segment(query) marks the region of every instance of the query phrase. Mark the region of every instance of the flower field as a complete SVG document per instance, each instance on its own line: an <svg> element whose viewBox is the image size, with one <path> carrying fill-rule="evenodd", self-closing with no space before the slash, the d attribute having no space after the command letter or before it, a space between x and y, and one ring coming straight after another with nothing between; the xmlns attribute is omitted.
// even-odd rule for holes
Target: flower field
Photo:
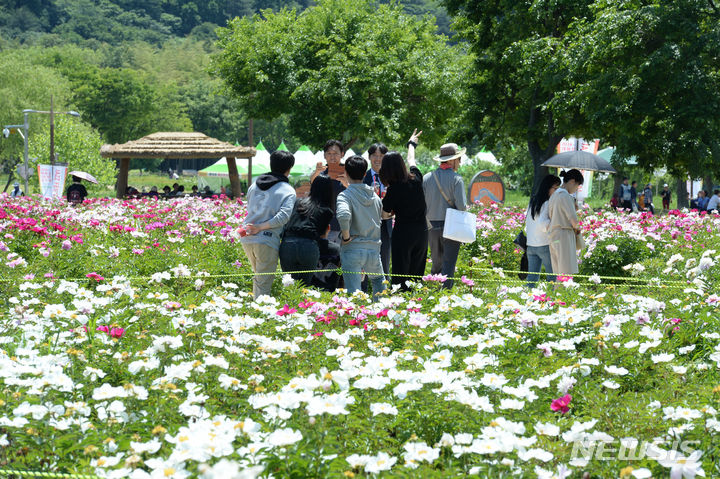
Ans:
<svg viewBox="0 0 720 479"><path fill-rule="evenodd" d="M246 212L241 202L187 198L169 201L94 200L76 208L0 196L0 470L46 471L123 478L365 477L375 475L391 477L687 477L720 475L720 295L720 220L718 216L677 211L659 217L609 212L581 212L587 245L579 277L529 290L512 273L521 258L512 242L523 221L523 211L495 207L478 210L478 241L462 249L455 288L448 294L433 277L417 282L410 293L387 292L374 305L366 295L327 294L303 289L279 274L273 296L252 301L250 272L236 234Z"/></svg>

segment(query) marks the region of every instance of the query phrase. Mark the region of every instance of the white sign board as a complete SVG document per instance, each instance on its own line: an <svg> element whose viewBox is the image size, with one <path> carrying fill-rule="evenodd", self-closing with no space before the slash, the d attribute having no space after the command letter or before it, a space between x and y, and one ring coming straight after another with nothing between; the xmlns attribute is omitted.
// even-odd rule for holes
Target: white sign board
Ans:
<svg viewBox="0 0 720 479"><path fill-rule="evenodd" d="M63 194L66 175L67 175L67 166L58 164L54 165L38 165L38 170L39 182L42 196L46 199L54 199L61 198Z"/></svg>

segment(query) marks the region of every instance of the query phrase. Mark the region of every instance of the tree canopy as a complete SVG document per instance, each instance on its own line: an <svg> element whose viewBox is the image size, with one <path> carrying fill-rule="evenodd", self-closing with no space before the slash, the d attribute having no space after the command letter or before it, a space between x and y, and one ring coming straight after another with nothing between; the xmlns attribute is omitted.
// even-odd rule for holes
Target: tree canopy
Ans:
<svg viewBox="0 0 720 479"><path fill-rule="evenodd" d="M413 127L422 127L425 132L423 139L430 144L441 142L453 128L466 99L465 85L468 65L467 57L459 47L447 45L445 37L436 34L436 25L428 18L420 19L406 15L398 5L378 5L368 0L320 0L317 5L299 13L295 10L263 11L261 15L231 21L227 28L219 30L219 52L213 58L212 69L225 83L249 116L268 120L287 114L290 132L306 143L319 146L333 136L350 144L359 139L376 139L388 142L401 142Z"/></svg>
<svg viewBox="0 0 720 479"><path fill-rule="evenodd" d="M713 7L713 2L690 0L677 0L665 2L602 2L594 6L592 19L575 25L570 65L573 72L580 72L583 76L577 78L577 94L571 99L584 114L591 129L616 148L619 157L636 156L639 165L649 169L665 167L677 176L702 177L710 170L717 175L720 170L720 126L716 115L720 108L720 10Z"/></svg>
<svg viewBox="0 0 720 479"><path fill-rule="evenodd" d="M87 188L95 188L107 192L107 187L114 186L116 169L114 160L100 157L100 148L103 143L102 135L77 119L59 115L55 118L55 150L60 162L68 162L68 171L77 170L89 172L98 180L99 185ZM30 167L35 169L38 163L48 164L50 137L48 119L43 117L43 121L37 121L40 125L29 144Z"/></svg>
<svg viewBox="0 0 720 479"><path fill-rule="evenodd" d="M616 145L619 154L637 156L645 167L665 166L678 173L693 173L695 165L707 164L716 149L717 123L713 115L720 101L718 82L718 11L713 2L695 0L667 1L642 0L629 2L568 0L549 2L541 0L444 0L445 4L457 20L457 26L472 48L475 58L469 121L475 132L482 131L488 144L501 141L526 142L534 167L536 186L545 173L539 165L554 153L558 141L564 136L574 135L601 139L608 144Z"/></svg>

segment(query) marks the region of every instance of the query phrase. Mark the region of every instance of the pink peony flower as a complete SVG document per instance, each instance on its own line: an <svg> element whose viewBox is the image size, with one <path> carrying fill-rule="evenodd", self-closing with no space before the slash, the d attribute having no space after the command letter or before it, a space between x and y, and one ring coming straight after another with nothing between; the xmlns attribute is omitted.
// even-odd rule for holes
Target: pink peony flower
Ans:
<svg viewBox="0 0 720 479"><path fill-rule="evenodd" d="M474 281L468 278L464 275L462 276L461 277L461 282L466 285L472 287L475 285Z"/></svg>
<svg viewBox="0 0 720 479"><path fill-rule="evenodd" d="M70 250L72 247L72 242L68 240L64 240L66 241L63 241L61 246L63 250Z"/></svg>
<svg viewBox="0 0 720 479"><path fill-rule="evenodd" d="M447 275L437 274L429 274L431 275L426 275L421 278L425 281L427 281L432 282L432 281L444 283L447 279Z"/></svg>
<svg viewBox="0 0 720 479"><path fill-rule="evenodd" d="M119 328L115 327L110 330L109 335L114 338L120 338L123 336L124 332L124 328Z"/></svg>
<svg viewBox="0 0 720 479"><path fill-rule="evenodd" d="M560 412L563 414L567 413L569 410L569 405L573 397L569 394L565 395L556 399L551 402L551 408L553 411Z"/></svg>
<svg viewBox="0 0 720 479"><path fill-rule="evenodd" d="M110 333L110 329L109 326L105 325L101 325L96 328L96 331L100 331L108 334Z"/></svg>
<svg viewBox="0 0 720 479"><path fill-rule="evenodd" d="M496 252L500 251L501 245L500 243L495 243L497 244L492 245L491 249Z"/></svg>
<svg viewBox="0 0 720 479"><path fill-rule="evenodd" d="M297 312L297 309L288 307L288 304L285 304L284 307L276 312L276 315L281 316L289 315Z"/></svg>
<svg viewBox="0 0 720 479"><path fill-rule="evenodd" d="M103 281L104 279L104 277L95 272L91 272L91 273L86 274L86 277L96 280L98 282Z"/></svg>

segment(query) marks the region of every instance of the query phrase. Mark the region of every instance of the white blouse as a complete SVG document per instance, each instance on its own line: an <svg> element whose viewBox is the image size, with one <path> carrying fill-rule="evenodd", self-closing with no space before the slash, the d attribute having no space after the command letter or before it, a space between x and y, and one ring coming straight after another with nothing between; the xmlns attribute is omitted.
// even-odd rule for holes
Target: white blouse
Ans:
<svg viewBox="0 0 720 479"><path fill-rule="evenodd" d="M548 229L550 224L550 218L548 214L549 208L549 200L543 203L539 212L533 219L529 207L526 213L526 222L525 222L527 241L527 246L539 247L549 245L550 241L548 233Z"/></svg>

